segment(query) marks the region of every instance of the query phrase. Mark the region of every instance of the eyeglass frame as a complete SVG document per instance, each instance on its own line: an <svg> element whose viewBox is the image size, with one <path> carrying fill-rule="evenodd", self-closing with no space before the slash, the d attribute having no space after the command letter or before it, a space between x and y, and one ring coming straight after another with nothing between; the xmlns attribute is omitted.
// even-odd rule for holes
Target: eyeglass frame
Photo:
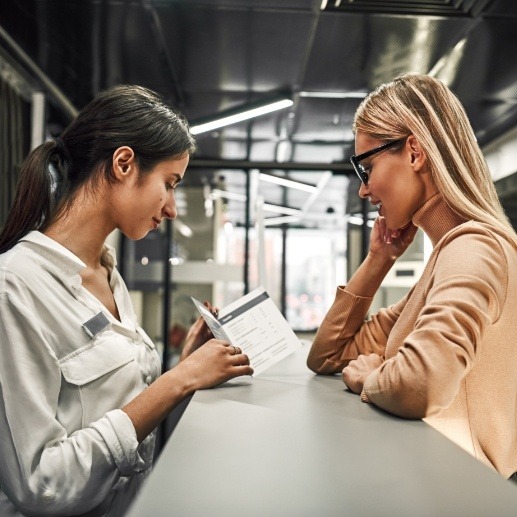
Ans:
<svg viewBox="0 0 517 517"><path fill-rule="evenodd" d="M403 142L406 139L404 138L391 141L387 142L377 147L365 152L358 155L352 155L350 158L350 162L351 162L355 172L363 184L366 185L368 184L369 176L364 170L364 168L360 162L367 158L396 145Z"/></svg>

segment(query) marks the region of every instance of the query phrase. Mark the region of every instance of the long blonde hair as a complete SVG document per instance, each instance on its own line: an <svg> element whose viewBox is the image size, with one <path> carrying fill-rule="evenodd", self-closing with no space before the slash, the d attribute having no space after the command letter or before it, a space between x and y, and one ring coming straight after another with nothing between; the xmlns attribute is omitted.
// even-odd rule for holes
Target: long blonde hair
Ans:
<svg viewBox="0 0 517 517"><path fill-rule="evenodd" d="M431 174L439 191L450 208L464 219L489 223L509 233L511 238L517 241L517 236L502 207L487 165L465 111L455 94L442 82L429 76L417 74L404 74L389 83L381 85L362 102L355 115L353 127L354 132L360 131L380 140L393 140L414 135L426 153Z"/></svg>

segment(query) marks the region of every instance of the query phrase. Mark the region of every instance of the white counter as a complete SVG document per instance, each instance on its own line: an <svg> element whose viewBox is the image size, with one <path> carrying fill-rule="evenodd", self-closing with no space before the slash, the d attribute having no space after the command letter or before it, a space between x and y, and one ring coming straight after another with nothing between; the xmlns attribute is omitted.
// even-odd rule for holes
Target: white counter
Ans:
<svg viewBox="0 0 517 517"><path fill-rule="evenodd" d="M153 472L129 513L129 517L167 516L186 517L270 517L385 516L402 517L489 516L517 516L517 485L503 479L423 422L400 419L361 402L358 396L348 391L339 376L316 376L304 366L308 348L306 344L302 349L256 378L238 379L214 389L201 391L195 394L165 447Z"/></svg>

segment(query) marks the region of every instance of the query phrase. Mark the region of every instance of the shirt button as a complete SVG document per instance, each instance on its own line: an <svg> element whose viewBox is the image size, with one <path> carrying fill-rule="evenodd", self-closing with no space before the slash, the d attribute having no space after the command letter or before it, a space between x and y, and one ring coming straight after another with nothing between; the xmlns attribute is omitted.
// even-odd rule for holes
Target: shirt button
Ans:
<svg viewBox="0 0 517 517"><path fill-rule="evenodd" d="M51 490L46 490L42 495L43 500L45 501L49 501L53 498L53 494Z"/></svg>

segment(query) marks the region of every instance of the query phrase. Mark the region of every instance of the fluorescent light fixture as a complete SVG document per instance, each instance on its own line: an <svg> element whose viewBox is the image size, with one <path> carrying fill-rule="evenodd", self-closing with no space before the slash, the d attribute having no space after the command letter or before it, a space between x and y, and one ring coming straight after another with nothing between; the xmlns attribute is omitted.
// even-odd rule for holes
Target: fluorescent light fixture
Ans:
<svg viewBox="0 0 517 517"><path fill-rule="evenodd" d="M260 180L283 186L308 192L312 193L313 192L318 191L318 187L316 186L285 178L263 173L259 173L259 178Z"/></svg>
<svg viewBox="0 0 517 517"><path fill-rule="evenodd" d="M302 219L301 218L296 216L285 216L281 217L276 217L266 218L264 221L264 226L270 226L282 224L294 223L298 222Z"/></svg>
<svg viewBox="0 0 517 517"><path fill-rule="evenodd" d="M222 112L212 119L199 123L194 123L190 128L190 132L194 135L213 130L229 125L253 118L282 109L288 108L293 105L293 101L288 98L278 98L277 96L276 100L271 100L265 103L255 103L244 106L239 109L234 109Z"/></svg>
<svg viewBox="0 0 517 517"><path fill-rule="evenodd" d="M247 197L243 194L235 193L230 192L219 189L212 189L211 194L211 195L213 199L220 198L242 202L246 202Z"/></svg>
<svg viewBox="0 0 517 517"><path fill-rule="evenodd" d="M278 205L274 205L265 203L263 205L263 210L266 211L281 214L293 216L302 216L302 211L298 209L295 209Z"/></svg>
<svg viewBox="0 0 517 517"><path fill-rule="evenodd" d="M360 99L365 98L368 94L368 92L343 92L321 91L300 91L299 93L300 97L311 98L341 99L354 98Z"/></svg>

